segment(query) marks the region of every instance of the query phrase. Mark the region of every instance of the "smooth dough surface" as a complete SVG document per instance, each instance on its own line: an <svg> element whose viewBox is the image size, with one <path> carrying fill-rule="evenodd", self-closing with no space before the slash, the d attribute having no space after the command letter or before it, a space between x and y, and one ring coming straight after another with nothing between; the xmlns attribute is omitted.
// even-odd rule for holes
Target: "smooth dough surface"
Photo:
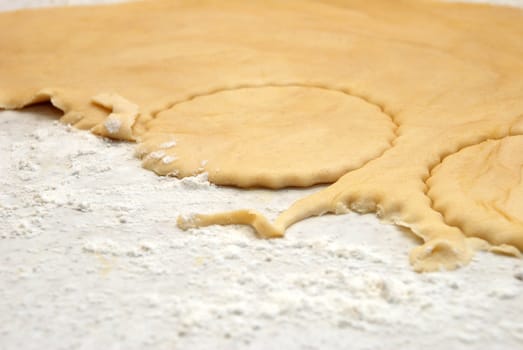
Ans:
<svg viewBox="0 0 523 350"><path fill-rule="evenodd" d="M223 91L178 104L167 110L158 114L156 118L147 124L147 133L143 135L138 153L145 154L144 165L159 174L166 175L174 171L176 175L184 177L193 175L199 172L207 172L210 180L215 183L245 187L260 186L275 188L290 186L308 186L316 184L333 182L349 171L360 167L368 161L377 157L390 147L396 127L391 118L375 106L361 99L342 92L306 86L266 86ZM172 138L177 147L164 147Z"/></svg>
<svg viewBox="0 0 523 350"><path fill-rule="evenodd" d="M333 182L331 186L295 203L272 223L257 213L247 210L219 214L197 215L178 219L182 228L215 224L249 224L263 237L280 237L291 224L310 216L354 210L360 212L377 212L380 217L412 230L426 242L412 251L409 259L417 271L455 268L470 261L475 249L484 249L489 242L491 250L514 254L523 250L521 169L523 165L523 14L520 9L411 0L221 1L185 1L153 0L119 5L20 11L0 14L0 108L12 109L47 100L65 112L62 121L107 137L137 142L144 166L160 174L186 176L205 171L214 183L244 187L259 186L275 188Z"/></svg>

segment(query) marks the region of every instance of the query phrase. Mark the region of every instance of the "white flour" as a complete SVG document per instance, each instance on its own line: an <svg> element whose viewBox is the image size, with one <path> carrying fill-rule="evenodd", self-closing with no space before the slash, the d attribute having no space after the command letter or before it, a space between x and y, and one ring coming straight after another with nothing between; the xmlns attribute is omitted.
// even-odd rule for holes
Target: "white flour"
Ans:
<svg viewBox="0 0 523 350"><path fill-rule="evenodd" d="M472 264L458 271L420 275L413 272L408 263L408 250L416 244L414 237L393 227L381 224L372 216L351 214L310 219L293 226L283 240L257 240L248 227L213 227L185 232L176 229L176 216L252 207L273 218L295 200L318 189L277 191L259 190L242 191L210 185L205 174L181 180L157 176L140 168L132 145L103 140L85 132L76 131L53 121L58 117L47 108L37 107L21 112L0 112L0 303L0 348L5 349L189 349L283 348L294 349L417 349L422 348L471 349L522 349L523 343L523 260L479 253ZM1 8L14 8L13 2L0 0ZM16 2L16 6L43 2Z"/></svg>
<svg viewBox="0 0 523 350"><path fill-rule="evenodd" d="M108 117L104 124L105 127L110 134L116 134L120 129L121 125L121 121L119 119L109 116L111 117Z"/></svg>

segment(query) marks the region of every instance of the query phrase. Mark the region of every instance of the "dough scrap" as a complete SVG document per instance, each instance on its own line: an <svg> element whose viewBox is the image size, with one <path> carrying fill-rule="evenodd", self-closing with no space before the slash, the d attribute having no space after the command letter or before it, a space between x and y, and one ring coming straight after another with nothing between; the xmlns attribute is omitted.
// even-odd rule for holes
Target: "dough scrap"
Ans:
<svg viewBox="0 0 523 350"><path fill-rule="evenodd" d="M214 183L241 186L307 186L315 183L334 182L331 186L295 203L272 223L256 212L245 210L228 213L191 216L191 220L178 219L180 227L235 223L252 225L262 237L281 237L290 225L308 217L325 213L376 212L383 219L409 228L426 242L410 253L411 262L417 272L456 268L469 262L475 250L486 249L478 237L492 245L491 250L516 254L523 250L521 164L523 113L523 11L512 8L406 0L226 1L207 0L191 3L166 0L153 0L119 5L20 11L0 14L0 108L15 109L46 100L65 112L62 121L107 137L137 142L144 166L159 173L185 177L205 170ZM276 156L259 151L267 148Z"/></svg>
<svg viewBox="0 0 523 350"><path fill-rule="evenodd" d="M114 94L100 94L93 97L92 102L96 104L111 110L112 111L103 122L98 124L91 128L91 131L95 134L121 140L132 141L136 141L132 128L139 113L139 107L118 95Z"/></svg>

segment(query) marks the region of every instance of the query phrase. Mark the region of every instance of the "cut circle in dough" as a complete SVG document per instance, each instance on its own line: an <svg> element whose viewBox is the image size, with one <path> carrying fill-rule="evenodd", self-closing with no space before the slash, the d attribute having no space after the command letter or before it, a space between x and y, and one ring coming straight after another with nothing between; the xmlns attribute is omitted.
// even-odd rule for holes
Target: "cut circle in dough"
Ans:
<svg viewBox="0 0 523 350"><path fill-rule="evenodd" d="M363 99L341 91L309 86L257 86L217 92L177 104L171 108L158 114L155 119L149 122L139 153L143 156L144 166L161 175L174 174L180 177L190 176L205 171L213 183L243 187L262 186L272 188L280 188L288 186L308 186L320 183L332 183L347 172L360 167L370 160L377 157L390 147L395 135L396 126L390 117L377 106ZM174 138L176 146L169 149L164 149L169 137Z"/></svg>
<svg viewBox="0 0 523 350"><path fill-rule="evenodd" d="M523 171L523 136L509 136L496 140L489 140L473 146L465 148L445 158L442 163L433 170L433 175L427 182L429 189L428 194L432 200L434 208L441 212L447 223L460 228L465 235L479 237L496 246L505 245L514 246L523 252L523 185L522 181Z"/></svg>

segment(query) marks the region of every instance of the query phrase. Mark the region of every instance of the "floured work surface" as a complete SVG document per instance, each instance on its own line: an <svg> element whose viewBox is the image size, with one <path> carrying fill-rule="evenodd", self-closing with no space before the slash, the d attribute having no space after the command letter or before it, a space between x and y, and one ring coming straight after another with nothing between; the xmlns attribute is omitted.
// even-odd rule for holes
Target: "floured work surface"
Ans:
<svg viewBox="0 0 523 350"><path fill-rule="evenodd" d="M475 249L485 249L489 241L494 250L517 255L523 248L523 187L521 183L523 126L523 12L516 9L410 1L332 1L310 2L201 2L197 4L178 4L171 1L151 1L103 7L37 10L0 14L0 41L4 54L0 55L0 107L12 109L47 100L64 111L63 121L106 137L137 142L145 166L160 174L187 176L206 171L216 184L278 188L336 182L328 188L297 202L272 224L255 212L243 211L213 215L195 215L178 221L181 227L236 223L251 224L264 237L280 237L288 226L304 218L329 212L342 213L350 209L360 212L376 211L384 219L409 228L426 242L411 253L413 267L423 272L441 268L454 268L469 261Z"/></svg>

